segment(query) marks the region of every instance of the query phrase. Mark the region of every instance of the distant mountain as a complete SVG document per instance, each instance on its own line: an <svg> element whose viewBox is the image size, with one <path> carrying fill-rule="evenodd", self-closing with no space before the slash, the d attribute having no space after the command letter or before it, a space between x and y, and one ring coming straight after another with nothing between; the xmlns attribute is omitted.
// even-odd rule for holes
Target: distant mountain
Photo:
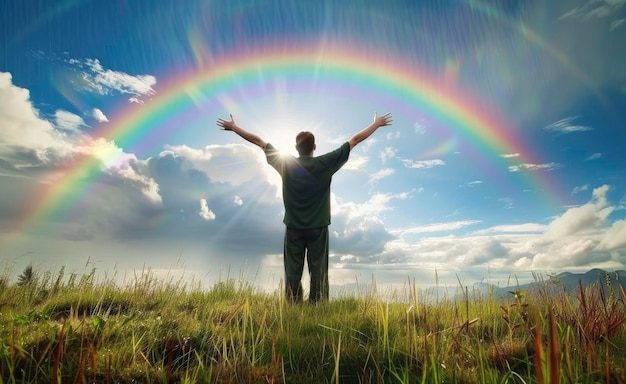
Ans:
<svg viewBox="0 0 626 384"><path fill-rule="evenodd" d="M578 294L579 283L586 288L598 283L602 286L605 294L608 294L608 281L616 296L623 298L619 288L620 284L626 292L626 270L610 271L599 269L593 269L583 273L564 272L557 274L535 274L535 281L525 284L503 287L494 285L484 282L478 282L468 287L454 286L433 286L426 288L421 288L417 290L421 300L436 302L443 300L464 300L467 294L471 298L480 297L484 298L491 294L496 299L513 299L513 293L518 290L533 294L539 292ZM384 292L379 292L375 284L368 283L350 284L331 286L331 297L366 297L372 295L381 295L392 300L406 300L407 291L389 295Z"/></svg>
<svg viewBox="0 0 626 384"><path fill-rule="evenodd" d="M607 271L600 269L593 269L583 273L578 273L564 272L557 274L549 274L545 276L539 276L538 280L524 285L494 288L494 296L499 297L511 296L511 292L519 290L530 292L544 291L577 294L579 289L579 284L586 288L594 284L600 284L603 288L605 294L608 294L609 284L615 294L621 297L619 285L626 291L626 270L612 271Z"/></svg>
<svg viewBox="0 0 626 384"><path fill-rule="evenodd" d="M581 274L577 274L565 272L556 275L557 282L563 285L566 291L570 291L577 288L580 281L584 287L596 283L602 283L606 288L608 280L613 287L621 285L626 288L626 271L622 270L609 272L601 269L593 269Z"/></svg>

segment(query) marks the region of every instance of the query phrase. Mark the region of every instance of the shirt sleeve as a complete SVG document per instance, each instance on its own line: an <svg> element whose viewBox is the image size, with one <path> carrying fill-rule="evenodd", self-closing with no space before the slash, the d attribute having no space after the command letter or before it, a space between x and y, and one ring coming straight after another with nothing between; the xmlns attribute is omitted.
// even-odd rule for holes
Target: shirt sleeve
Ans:
<svg viewBox="0 0 626 384"><path fill-rule="evenodd" d="M279 159L278 152L278 150L272 145L273 144L267 143L265 148L264 150L266 157L267 162L274 167Z"/></svg>
<svg viewBox="0 0 626 384"><path fill-rule="evenodd" d="M331 152L330 152L323 156L327 167L330 169L331 174L334 174L336 172L348 161L350 152L350 147L349 142L345 142L342 146Z"/></svg>
<svg viewBox="0 0 626 384"><path fill-rule="evenodd" d="M267 143L264 151L266 156L266 160L268 164L278 171L281 176L283 176L285 157L280 155L279 150L275 148L271 143Z"/></svg>

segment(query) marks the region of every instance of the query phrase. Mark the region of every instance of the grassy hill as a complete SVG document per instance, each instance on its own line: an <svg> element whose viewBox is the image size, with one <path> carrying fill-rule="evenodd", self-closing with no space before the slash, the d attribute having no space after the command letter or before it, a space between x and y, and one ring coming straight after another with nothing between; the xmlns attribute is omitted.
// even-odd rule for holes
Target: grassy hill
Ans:
<svg viewBox="0 0 626 384"><path fill-rule="evenodd" d="M0 383L153 383L553 383L562 381L576 383L626 383L626 313L623 290L607 296L596 283L577 290L519 289L499 297L492 290L488 294L445 298L437 302L426 299L410 286L404 302L385 302L374 292L364 297L343 297L318 306L286 304L279 293L261 293L245 283L234 280L223 281L208 289L186 285L184 281L163 282L145 273L130 285L120 286L110 281L96 281L95 271L82 275L31 271L22 272L16 283L0 281ZM578 276L558 275L559 281L543 281L543 287L568 283ZM612 275L604 280L615 286Z"/></svg>

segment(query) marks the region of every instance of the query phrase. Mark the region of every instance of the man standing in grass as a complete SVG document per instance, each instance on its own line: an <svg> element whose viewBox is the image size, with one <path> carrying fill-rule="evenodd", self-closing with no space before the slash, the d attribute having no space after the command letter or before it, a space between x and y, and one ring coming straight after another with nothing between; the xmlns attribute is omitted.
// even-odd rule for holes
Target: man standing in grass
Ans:
<svg viewBox="0 0 626 384"><path fill-rule="evenodd" d="M234 132L244 139L264 149L267 161L281 175L283 198L285 212L283 221L286 227L284 239L284 260L286 291L286 297L292 303L300 303L303 299L301 279L303 274L304 262L306 256L310 277L310 287L309 302L315 304L329 298L328 268L329 252L329 240L328 227L331 221L330 208L330 188L332 176L347 162L351 150L359 143L366 139L380 127L391 125L392 121L391 113L379 117L375 113L373 122L368 126L354 135L346 142L335 150L320 156L313 156L316 147L314 135L310 132L300 132L296 137L296 147L299 157L281 154L278 150L258 136L238 126L230 114L230 120L218 119L216 124L224 130Z"/></svg>

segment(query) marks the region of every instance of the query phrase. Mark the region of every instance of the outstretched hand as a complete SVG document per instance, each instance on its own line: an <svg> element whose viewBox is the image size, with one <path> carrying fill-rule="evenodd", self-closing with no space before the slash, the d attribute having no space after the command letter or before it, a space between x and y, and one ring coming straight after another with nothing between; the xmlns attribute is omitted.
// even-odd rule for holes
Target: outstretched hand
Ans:
<svg viewBox="0 0 626 384"><path fill-rule="evenodd" d="M237 126L231 113L230 115L230 120L225 120L221 118L218 119L216 123L223 130L231 131L235 129Z"/></svg>
<svg viewBox="0 0 626 384"><path fill-rule="evenodd" d="M379 126L377 127L387 126L392 124L393 120L391 113L387 113L379 117L376 112L374 116L374 122L373 120L374 125Z"/></svg>
<svg viewBox="0 0 626 384"><path fill-rule="evenodd" d="M219 118L216 123L222 130L231 131L235 133L244 139L258 146L264 150L267 144L262 138L255 134L247 131L236 124L231 113L230 115L230 120Z"/></svg>

